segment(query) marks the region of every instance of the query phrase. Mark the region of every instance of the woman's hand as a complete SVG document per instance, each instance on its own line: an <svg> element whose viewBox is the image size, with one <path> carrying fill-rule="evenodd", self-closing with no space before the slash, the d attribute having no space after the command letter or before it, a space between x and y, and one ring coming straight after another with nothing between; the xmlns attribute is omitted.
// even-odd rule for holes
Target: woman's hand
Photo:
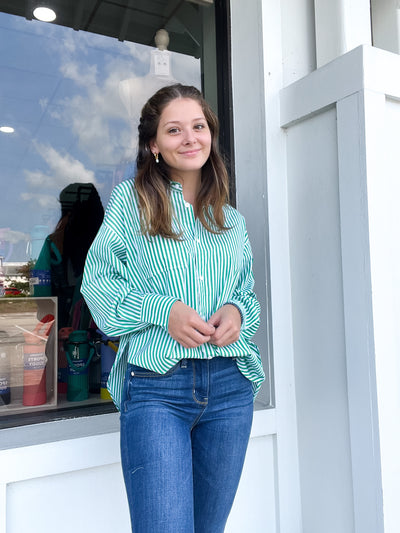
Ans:
<svg viewBox="0 0 400 533"><path fill-rule="evenodd" d="M195 310L180 301L176 301L171 308L168 325L168 332L177 342L186 348L194 348L210 341L211 337L215 332L215 327L202 319Z"/></svg>
<svg viewBox="0 0 400 533"><path fill-rule="evenodd" d="M208 324L215 327L215 331L211 336L209 342L220 347L229 345L238 340L239 338L241 327L241 316L239 310L234 305L226 304L219 309L212 315L208 321Z"/></svg>

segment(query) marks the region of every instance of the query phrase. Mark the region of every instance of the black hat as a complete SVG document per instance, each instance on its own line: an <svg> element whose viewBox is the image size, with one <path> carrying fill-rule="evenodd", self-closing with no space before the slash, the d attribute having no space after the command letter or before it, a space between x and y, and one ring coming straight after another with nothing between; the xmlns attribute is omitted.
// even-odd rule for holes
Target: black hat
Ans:
<svg viewBox="0 0 400 533"><path fill-rule="evenodd" d="M90 196L96 189L92 183L73 183L65 187L61 192L59 200L60 201L63 215L72 210L74 206L78 203L82 203L88 201Z"/></svg>

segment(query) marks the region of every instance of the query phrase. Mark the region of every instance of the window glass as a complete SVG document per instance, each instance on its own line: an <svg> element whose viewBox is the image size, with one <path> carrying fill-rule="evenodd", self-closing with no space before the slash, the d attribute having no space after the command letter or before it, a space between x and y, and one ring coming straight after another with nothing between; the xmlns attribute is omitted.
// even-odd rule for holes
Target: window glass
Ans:
<svg viewBox="0 0 400 533"><path fill-rule="evenodd" d="M66 416L72 408L113 409L105 388L105 382L119 339L109 339L97 331L79 294L80 278L86 251L101 221L104 209L114 186L135 173L136 135L139 113L147 98L163 85L176 81L201 87L203 58L156 48L153 41L145 45L38 21L0 12L0 182L2 190L0 197L0 384L0 427L37 420L30 413L54 412Z"/></svg>

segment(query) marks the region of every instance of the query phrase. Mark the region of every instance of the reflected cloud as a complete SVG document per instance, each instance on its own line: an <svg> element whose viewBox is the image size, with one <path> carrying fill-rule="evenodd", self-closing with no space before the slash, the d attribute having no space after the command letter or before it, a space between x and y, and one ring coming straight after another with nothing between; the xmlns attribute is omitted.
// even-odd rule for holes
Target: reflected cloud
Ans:
<svg viewBox="0 0 400 533"><path fill-rule="evenodd" d="M97 65L80 65L73 62L69 62L60 66L60 71L65 78L73 80L77 85L85 87L96 84L97 70Z"/></svg>
<svg viewBox="0 0 400 533"><path fill-rule="evenodd" d="M45 209L55 209L59 207L59 202L56 197L51 195L39 193L21 193L21 199L24 201L35 202L33 203Z"/></svg>
<svg viewBox="0 0 400 533"><path fill-rule="evenodd" d="M62 112L54 109L52 117L71 124L72 131L79 141L79 146L94 164L118 165L122 160L131 160L135 158L138 119L143 106L150 96L161 87L178 81L200 86L200 60L171 52L172 77L150 75L150 62L153 48L133 43L110 43L109 39L102 36L86 34L77 39L68 33L63 41L64 45L60 50L62 61L60 69L63 76L73 81L80 90L79 94L64 99L61 103ZM87 52L94 44L108 46L101 74L96 65L91 64ZM126 112L126 98L121 98L120 80L130 80L130 100L128 118ZM115 45L115 56L110 53L110 44ZM64 53L67 48L70 52L68 56ZM177 77L173 76L176 69Z"/></svg>
<svg viewBox="0 0 400 533"><path fill-rule="evenodd" d="M61 154L51 146L35 142L34 145L36 150L43 159L49 168L50 172L49 174L41 170L29 171L31 170L25 170L26 181L30 186L35 188L39 187L43 190L54 189L60 190L72 181L85 183L90 182L96 185L95 175L93 171L86 169L82 162L73 158L69 153Z"/></svg>
<svg viewBox="0 0 400 533"><path fill-rule="evenodd" d="M15 244L19 242L25 242L29 240L30 239L30 235L19 231L12 230L8 228L1 228L1 240L6 241L11 244Z"/></svg>
<svg viewBox="0 0 400 533"><path fill-rule="evenodd" d="M102 164L111 164L116 165L126 157L126 149L130 144L130 134L123 106L118 94L118 82L121 78L122 72L126 72L126 63L118 60L106 67L105 77L99 82L97 68L70 60L60 67L63 74L74 82L81 89L78 94L63 99L59 108L51 112L52 117L59 120L65 124L69 124L78 141L78 146L90 159L95 165Z"/></svg>

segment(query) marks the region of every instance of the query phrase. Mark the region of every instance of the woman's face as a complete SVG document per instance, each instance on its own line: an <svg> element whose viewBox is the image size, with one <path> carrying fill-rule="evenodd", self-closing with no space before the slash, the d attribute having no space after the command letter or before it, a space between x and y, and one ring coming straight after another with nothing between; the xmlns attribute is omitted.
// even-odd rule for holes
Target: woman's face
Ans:
<svg viewBox="0 0 400 533"><path fill-rule="evenodd" d="M202 109L198 101L188 98L177 98L169 103L164 109L160 117L156 138L150 144L151 152L160 153L165 163L170 167L171 179L178 181L191 175L199 177L201 173L201 169L208 159L211 151L211 133Z"/></svg>

